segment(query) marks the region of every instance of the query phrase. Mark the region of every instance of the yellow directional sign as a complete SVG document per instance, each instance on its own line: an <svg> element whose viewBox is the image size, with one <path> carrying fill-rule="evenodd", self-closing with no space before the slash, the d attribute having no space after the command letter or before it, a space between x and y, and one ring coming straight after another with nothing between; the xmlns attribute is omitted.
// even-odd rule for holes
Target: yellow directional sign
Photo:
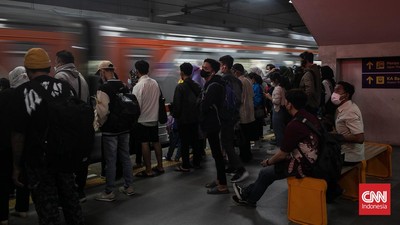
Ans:
<svg viewBox="0 0 400 225"><path fill-rule="evenodd" d="M371 70L371 69L373 65L374 64L370 61L366 64L369 70Z"/></svg>
<svg viewBox="0 0 400 225"><path fill-rule="evenodd" d="M365 80L367 80L370 85L374 79L370 76Z"/></svg>
<svg viewBox="0 0 400 225"><path fill-rule="evenodd" d="M387 57L365 58L362 59L362 88L395 88L400 89L400 56L397 57Z"/></svg>

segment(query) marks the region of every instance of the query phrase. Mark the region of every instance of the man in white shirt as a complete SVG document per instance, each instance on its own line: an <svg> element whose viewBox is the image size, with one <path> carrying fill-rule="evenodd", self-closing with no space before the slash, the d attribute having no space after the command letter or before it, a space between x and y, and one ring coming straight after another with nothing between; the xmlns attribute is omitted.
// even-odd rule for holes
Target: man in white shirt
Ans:
<svg viewBox="0 0 400 225"><path fill-rule="evenodd" d="M364 127L363 122L362 115L358 107L351 99L355 91L354 86L349 83L343 81L339 81L335 87L334 92L331 97L332 103L338 106L335 117L335 126L337 133L343 136L344 143L342 146L342 151L345 155L345 165L355 164L365 159L364 152Z"/></svg>
<svg viewBox="0 0 400 225"><path fill-rule="evenodd" d="M135 132L136 136L134 138L141 143L142 150L144 161L146 168L145 170L136 174L139 177L151 177L165 172L162 163L162 151L158 134L158 119L159 103L160 89L156 81L148 76L149 68L148 62L142 60L135 62L135 74L139 79L137 84L133 88L132 92L137 98L141 111L137 124L135 127ZM154 148L157 160L157 166L151 169L151 160L150 141Z"/></svg>

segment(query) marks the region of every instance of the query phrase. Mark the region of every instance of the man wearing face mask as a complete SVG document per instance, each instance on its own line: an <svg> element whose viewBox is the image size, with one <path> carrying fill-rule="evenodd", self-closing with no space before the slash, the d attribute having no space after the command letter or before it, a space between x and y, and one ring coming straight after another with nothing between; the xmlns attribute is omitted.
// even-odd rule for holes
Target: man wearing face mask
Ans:
<svg viewBox="0 0 400 225"><path fill-rule="evenodd" d="M217 173L217 179L205 185L208 189L207 194L225 194L229 193L226 177L224 160L221 149L221 145L219 135L221 128L221 123L219 115L224 99L224 83L220 75L216 75L220 67L220 63L213 59L208 58L204 60L200 74L204 78L206 82L202 91L200 106L200 117L199 121L201 129L208 141L211 149L212 155L215 161Z"/></svg>
<svg viewBox="0 0 400 225"><path fill-rule="evenodd" d="M338 106L335 117L335 127L338 134L342 135L342 140L345 144L342 144L342 152L345 156L344 165L353 165L365 159L364 152L364 128L362 116L361 112L358 106L351 100L353 95L355 92L354 86L347 82L339 81L335 87L334 92L331 97L332 103Z"/></svg>
<svg viewBox="0 0 400 225"><path fill-rule="evenodd" d="M305 71L304 75L301 79L299 86L300 89L304 90L308 97L307 105L306 106L306 110L315 115L317 115L318 109L320 105L322 86L320 70L317 65L313 63L314 55L310 52L306 51L300 54L301 64Z"/></svg>

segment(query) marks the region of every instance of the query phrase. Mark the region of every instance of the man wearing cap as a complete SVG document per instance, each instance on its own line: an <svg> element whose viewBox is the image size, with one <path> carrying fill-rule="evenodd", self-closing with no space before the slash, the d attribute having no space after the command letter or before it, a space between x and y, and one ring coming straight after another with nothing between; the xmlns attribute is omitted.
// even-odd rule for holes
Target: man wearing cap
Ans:
<svg viewBox="0 0 400 225"><path fill-rule="evenodd" d="M132 170L132 165L129 152L129 140L130 130L124 126L121 126L120 121L116 113L114 115L116 104L113 103L117 100L117 93L127 93L128 89L120 80L116 79L114 65L109 61L101 61L98 67L98 72L103 82L103 84L97 92L96 101L97 99L96 112L100 129L102 132L102 143L104 150L104 155L106 163L106 185L105 190L96 196L96 200L103 201L114 201L115 199L114 189L115 185L116 169L117 155L119 155L123 170L124 185L118 189L119 191L129 196L133 195L135 193L132 186L133 179Z"/></svg>
<svg viewBox="0 0 400 225"><path fill-rule="evenodd" d="M49 76L50 68L50 60L46 50L39 48L32 48L26 54L24 60L24 65L30 81L19 86L15 91L13 113L13 120L12 143L14 164L13 173L13 180L17 186L24 186L21 182L23 178L27 179L28 186L32 192L32 196L39 219L39 224L61 224L61 222L58 206L61 204L66 222L69 224L83 224L83 219L82 212L74 185L74 176L72 172L60 172L51 166L45 158L45 150L42 142L48 128L47 124L48 118L44 93L55 100L68 97L75 94L68 84Z"/></svg>
<svg viewBox="0 0 400 225"><path fill-rule="evenodd" d="M135 139L141 143L143 157L146 169L143 171L136 174L139 177L152 177L156 175L165 173L162 162L162 151L158 134L158 119L159 103L160 89L158 83L153 79L148 76L149 70L149 63L143 60L135 62L135 73L139 78L138 83L133 88L132 93L137 97L141 111L138 121L135 127L136 136ZM151 166L151 161L150 142L152 143L155 151L157 162L157 166L153 168Z"/></svg>

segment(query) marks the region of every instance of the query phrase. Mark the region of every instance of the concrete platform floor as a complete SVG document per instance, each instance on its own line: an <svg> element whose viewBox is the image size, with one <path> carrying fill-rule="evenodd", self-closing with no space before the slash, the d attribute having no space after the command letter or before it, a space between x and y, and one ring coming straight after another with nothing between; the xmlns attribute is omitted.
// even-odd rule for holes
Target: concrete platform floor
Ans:
<svg viewBox="0 0 400 225"><path fill-rule="evenodd" d="M216 178L215 165L211 155L207 155L203 163L203 168L188 173L176 172L172 163L170 167L166 167L166 174L152 178L134 178L134 187L137 194L129 197L117 192L117 200L113 202L100 202L95 200L95 195L103 190L104 185L95 180L86 190L88 201L82 204L85 221L87 225L129 225L133 224L148 225L219 225L223 224L236 225L259 225L264 224L278 225L293 224L287 220L287 183L286 179L276 182L268 189L255 208L249 208L236 205L231 198L234 194L231 184L229 184L230 194L220 195L207 195L204 185ZM358 202L340 199L333 204L328 205L328 223L336 225L354 224L355 225L400 224L400 165L396 163L400 156L400 147L395 147L393 153L393 178L387 181L367 179L367 183L385 183L390 182L392 186L391 198L392 216L358 216ZM242 183L249 183L256 179L260 167L259 163L266 155L266 149L271 147L265 141L263 150L253 150L254 160L245 166L250 173L250 177ZM37 216L32 204L28 218L23 219L10 216L10 224L37 224ZM117 183L121 186L121 180Z"/></svg>

